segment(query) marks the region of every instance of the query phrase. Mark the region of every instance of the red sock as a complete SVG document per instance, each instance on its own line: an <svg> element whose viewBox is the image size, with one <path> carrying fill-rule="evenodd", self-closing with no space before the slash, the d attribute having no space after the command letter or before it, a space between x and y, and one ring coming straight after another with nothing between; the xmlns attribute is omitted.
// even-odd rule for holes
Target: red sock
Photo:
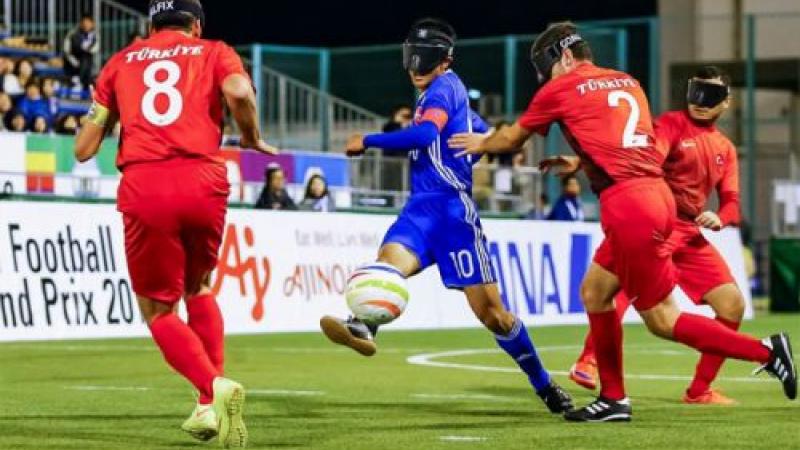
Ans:
<svg viewBox="0 0 800 450"><path fill-rule="evenodd" d="M213 396L213 379L219 375L209 359L201 341L187 325L175 313L169 313L157 317L150 325L150 332L168 364L192 383L201 394L201 404L205 397L206 403L210 403Z"/></svg>
<svg viewBox="0 0 800 450"><path fill-rule="evenodd" d="M697 365L694 378L687 391L689 397L697 397L707 391L719 372L725 359L719 356L707 353L703 353ZM731 330L736 331L739 329L740 323L727 320L721 317L717 316L715 320Z"/></svg>
<svg viewBox="0 0 800 450"><path fill-rule="evenodd" d="M681 313L674 326L673 335L674 340L694 348L702 352L728 358L757 362L765 364L769 362L771 356L769 350L759 340L732 330L714 320L698 315L686 313Z"/></svg>
<svg viewBox="0 0 800 450"><path fill-rule="evenodd" d="M596 362L596 353L594 344L591 333L587 333L583 350L577 361L592 361ZM615 299L615 307L619 320L621 321L630 305L629 301L624 293L620 291L620 292Z"/></svg>
<svg viewBox="0 0 800 450"><path fill-rule="evenodd" d="M615 310L601 313L588 313L592 338L596 349L596 355L601 386L601 396L613 400L620 400L626 398L624 386L622 350L622 326Z"/></svg>
<svg viewBox="0 0 800 450"><path fill-rule="evenodd" d="M224 324L220 309L213 294L205 294L190 298L187 302L188 325L200 339L210 360L216 369L220 374L224 374Z"/></svg>

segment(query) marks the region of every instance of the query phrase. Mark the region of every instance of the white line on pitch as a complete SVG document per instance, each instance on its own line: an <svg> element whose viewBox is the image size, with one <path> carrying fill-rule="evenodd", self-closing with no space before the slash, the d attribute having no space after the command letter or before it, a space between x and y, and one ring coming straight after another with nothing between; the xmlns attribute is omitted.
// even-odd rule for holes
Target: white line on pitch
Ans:
<svg viewBox="0 0 800 450"><path fill-rule="evenodd" d="M451 357L501 353L500 349L465 349L451 351L413 355L407 358L408 364L433 367L457 369L490 372L513 373L519 373L519 368L490 366L475 364L466 364L436 361L435 359ZM649 380L670 381L691 381L693 377L680 375L648 374L626 374L625 377L631 379ZM771 382L765 378L745 377L720 377L719 380L738 382L752 383ZM569 372L561 371L549 371L554 375L561 375L566 376ZM544 347L536 350L542 350L553 347Z"/></svg>
<svg viewBox="0 0 800 450"><path fill-rule="evenodd" d="M453 442L480 442L488 440L484 437L470 436L446 435L444 436L440 436L440 441Z"/></svg>
<svg viewBox="0 0 800 450"><path fill-rule="evenodd" d="M299 397L318 396L325 395L325 391L309 390L268 389L248 389L247 393L252 395L275 396L294 396ZM156 388L141 386L113 386L91 385L76 385L74 386L66 386L63 388L72 390L85 391L150 391ZM176 390L178 389L160 388L158 390Z"/></svg>
<svg viewBox="0 0 800 450"><path fill-rule="evenodd" d="M302 397L311 396L318 396L325 395L325 391L307 390L295 390L273 389L247 389L246 391L248 395L256 394L254 395L277 396L298 396Z"/></svg>
<svg viewBox="0 0 800 450"><path fill-rule="evenodd" d="M513 403L520 402L527 402L528 400L524 399L485 394L441 394L419 393L415 393L410 395L413 398L423 399L440 400L475 400L493 402L502 402L504 403L509 402Z"/></svg>
<svg viewBox="0 0 800 450"><path fill-rule="evenodd" d="M82 391L148 391L153 389L149 387L139 386L108 386L86 385L78 385L74 386L66 386L65 389L77 390Z"/></svg>

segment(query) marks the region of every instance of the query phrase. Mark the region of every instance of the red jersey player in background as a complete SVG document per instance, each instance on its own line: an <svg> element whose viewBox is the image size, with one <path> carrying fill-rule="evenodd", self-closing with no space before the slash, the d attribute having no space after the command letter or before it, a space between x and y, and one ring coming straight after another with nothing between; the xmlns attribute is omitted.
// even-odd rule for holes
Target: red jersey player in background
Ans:
<svg viewBox="0 0 800 450"><path fill-rule="evenodd" d="M565 22L552 25L539 36L532 47L532 60L542 85L517 123L488 137L472 134L451 137L451 147L464 148L464 154L516 152L533 133L546 134L551 124L558 123L580 160L581 166L589 176L593 189L600 197L601 223L606 237L602 245L611 257L595 260L585 276L581 291L596 349L601 391L597 400L586 407L565 413L565 419L575 421L630 421L632 410L624 388L622 360L622 327L615 310L614 297L620 289L625 291L653 334L682 343L708 354L757 362L781 381L787 398L796 398L796 373L788 337L784 332L760 341L739 333L709 318L679 311L671 295L678 279L667 242L675 225L676 204L661 170L667 153L657 147L647 100L638 82L627 74L593 65L589 44L580 37L574 24ZM546 160L542 169L557 167L571 171L577 170L571 159L562 157Z"/></svg>
<svg viewBox="0 0 800 450"><path fill-rule="evenodd" d="M123 177L118 191L118 208L124 219L126 255L131 280L144 318L166 361L199 390L198 406L181 428L199 439L208 440L218 435L222 447L245 447L247 435L242 416L245 389L239 384L223 377L224 341L223 319L207 280L215 266L224 224L229 189L225 166L219 150L222 137L223 101L228 106L241 131L241 146L269 153L277 152L260 139L253 87L238 55L225 43L200 39L204 24L204 14L199 0L154 0L150 2L150 36L115 54L105 66L98 78L90 120L76 139L76 158L83 162L96 154L104 136L118 118L123 126L117 163ZM187 324L176 313L180 299L184 297L188 314Z"/></svg>
<svg viewBox="0 0 800 450"><path fill-rule="evenodd" d="M667 243L678 272L678 284L694 303L711 305L719 322L729 328L737 330L744 314L745 302L725 261L715 248L702 235L701 228L719 230L725 226L739 224L740 218L738 167L736 147L715 127L715 122L729 107L729 77L713 66L701 67L689 81L686 109L667 112L655 121L655 130L659 143L666 146L668 154L664 167L666 180L677 202L678 217ZM694 378L684 396L684 402L694 404L718 404L729 405L737 403L710 387L725 360L713 354L704 354L698 363ZM596 384L596 357L591 335L587 335L584 350L570 372L570 378L580 385L593 390ZM703 210L714 188L718 193L720 206L717 212ZM615 300L620 321L630 304L621 292Z"/></svg>

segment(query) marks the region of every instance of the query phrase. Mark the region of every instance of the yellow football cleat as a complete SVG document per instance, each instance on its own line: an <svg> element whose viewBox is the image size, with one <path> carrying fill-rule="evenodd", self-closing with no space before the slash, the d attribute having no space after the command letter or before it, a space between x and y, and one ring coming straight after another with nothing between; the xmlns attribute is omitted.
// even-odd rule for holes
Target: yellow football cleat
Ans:
<svg viewBox="0 0 800 450"><path fill-rule="evenodd" d="M214 438L218 433L218 425L216 415L211 405L205 405L197 404L193 412L186 421L182 424L181 429L189 434L196 439L203 441L208 441Z"/></svg>
<svg viewBox="0 0 800 450"><path fill-rule="evenodd" d="M243 412L245 400L245 391L242 385L234 381L220 377L214 378L213 387L214 398L213 401L213 409L217 419L218 427L218 434L220 445L224 448L242 448L246 447L247 441L247 430L243 418Z"/></svg>

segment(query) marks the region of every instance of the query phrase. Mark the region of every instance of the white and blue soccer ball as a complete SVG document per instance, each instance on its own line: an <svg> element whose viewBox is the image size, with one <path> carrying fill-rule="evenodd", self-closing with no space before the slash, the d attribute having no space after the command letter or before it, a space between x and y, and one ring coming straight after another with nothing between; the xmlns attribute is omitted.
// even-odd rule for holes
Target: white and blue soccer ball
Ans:
<svg viewBox="0 0 800 450"><path fill-rule="evenodd" d="M391 322L399 317L406 308L409 297L406 280L398 269L387 263L371 263L355 270L349 278L345 293L347 303L354 316L363 322L372 325L381 325Z"/></svg>

